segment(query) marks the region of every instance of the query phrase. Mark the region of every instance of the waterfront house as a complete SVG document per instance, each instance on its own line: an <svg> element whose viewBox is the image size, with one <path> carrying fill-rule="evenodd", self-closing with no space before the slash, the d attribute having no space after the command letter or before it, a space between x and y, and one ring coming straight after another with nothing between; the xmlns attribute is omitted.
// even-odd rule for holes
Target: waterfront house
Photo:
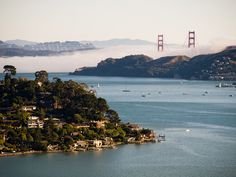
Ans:
<svg viewBox="0 0 236 177"><path fill-rule="evenodd" d="M87 141L90 147L101 148L102 146L102 140L89 140Z"/></svg>
<svg viewBox="0 0 236 177"><path fill-rule="evenodd" d="M133 131L137 131L141 130L141 127L137 124L128 124L130 123L127 124L129 128Z"/></svg>
<svg viewBox="0 0 236 177"><path fill-rule="evenodd" d="M77 148L87 148L88 146L88 142L79 140L80 141L76 141L76 143L75 143Z"/></svg>
<svg viewBox="0 0 236 177"><path fill-rule="evenodd" d="M47 147L47 151L55 151L60 149L59 146L60 145L53 145L49 144Z"/></svg>
<svg viewBox="0 0 236 177"><path fill-rule="evenodd" d="M102 145L107 146L113 145L114 144L113 139L112 137L104 137L106 138L102 139Z"/></svg>
<svg viewBox="0 0 236 177"><path fill-rule="evenodd" d="M136 142L136 138L134 137L129 137L127 140L128 143L135 143Z"/></svg>

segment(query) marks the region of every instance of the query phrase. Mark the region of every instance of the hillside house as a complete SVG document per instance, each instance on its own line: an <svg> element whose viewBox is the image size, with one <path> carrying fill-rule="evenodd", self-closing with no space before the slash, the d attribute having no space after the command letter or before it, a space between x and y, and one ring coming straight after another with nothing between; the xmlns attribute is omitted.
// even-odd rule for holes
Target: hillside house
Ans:
<svg viewBox="0 0 236 177"><path fill-rule="evenodd" d="M21 110L22 108L22 110L27 112L28 111L32 111L36 110L36 106L22 106Z"/></svg>
<svg viewBox="0 0 236 177"><path fill-rule="evenodd" d="M38 119L40 118L36 116L30 116L28 119L27 124L29 129L30 128L43 128L44 124L44 121Z"/></svg>

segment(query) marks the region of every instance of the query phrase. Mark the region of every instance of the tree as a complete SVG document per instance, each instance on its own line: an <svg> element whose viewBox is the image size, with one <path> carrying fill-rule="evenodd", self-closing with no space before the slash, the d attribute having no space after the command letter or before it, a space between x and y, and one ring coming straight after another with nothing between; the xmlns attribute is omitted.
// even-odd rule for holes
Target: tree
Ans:
<svg viewBox="0 0 236 177"><path fill-rule="evenodd" d="M120 120L119 116L117 112L111 109L109 109L106 114L107 118L109 118L109 120L113 123L119 123L120 121Z"/></svg>
<svg viewBox="0 0 236 177"><path fill-rule="evenodd" d="M67 135L67 136L64 137L64 141L65 145L68 145L66 146L73 144L73 138L72 137Z"/></svg>
<svg viewBox="0 0 236 177"><path fill-rule="evenodd" d="M109 108L105 99L101 98L98 98L97 102L97 106L99 110L99 111L104 112L106 112Z"/></svg>
<svg viewBox="0 0 236 177"><path fill-rule="evenodd" d="M38 81L42 82L43 83L48 81L48 75L47 71L43 70L35 72L35 78L36 76L35 80Z"/></svg>
<svg viewBox="0 0 236 177"><path fill-rule="evenodd" d="M74 114L74 120L72 120L76 123L81 123L85 122L85 119L83 118L82 117L80 114Z"/></svg>
<svg viewBox="0 0 236 177"><path fill-rule="evenodd" d="M5 79L10 78L11 78L11 76L16 74L16 68L12 65L6 65L3 67L5 75Z"/></svg>

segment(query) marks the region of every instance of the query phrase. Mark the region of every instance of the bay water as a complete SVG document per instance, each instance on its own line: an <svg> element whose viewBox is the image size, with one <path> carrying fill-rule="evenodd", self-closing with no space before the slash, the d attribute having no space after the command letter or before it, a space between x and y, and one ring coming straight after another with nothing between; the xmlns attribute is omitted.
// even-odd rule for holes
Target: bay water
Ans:
<svg viewBox="0 0 236 177"><path fill-rule="evenodd" d="M99 77L75 76L68 75L68 73L49 73L50 80L54 77L59 77L63 80L67 80L71 79L80 82L86 83L91 87L96 90L97 96L105 98L108 102L111 108L118 112L123 122L137 123L143 127L152 129L159 133L165 134L167 140L162 143L150 143L142 145L122 145L117 147L117 149L108 149L101 151L82 152L70 153L48 153L9 157L4 157L0 158L0 177L160 177L232 177L236 176L236 88L217 88L216 86L220 82L212 81L195 81L164 79L146 78ZM17 77L26 77L30 79L34 79L34 73L27 73L25 74L17 74ZM128 89L131 92L123 92ZM4 75L0 75L1 79Z"/></svg>

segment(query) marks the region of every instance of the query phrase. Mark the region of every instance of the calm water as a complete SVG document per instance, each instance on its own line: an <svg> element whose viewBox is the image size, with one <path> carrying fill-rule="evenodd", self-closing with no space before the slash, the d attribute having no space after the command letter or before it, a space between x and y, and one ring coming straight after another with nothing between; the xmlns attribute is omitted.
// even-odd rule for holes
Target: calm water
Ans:
<svg viewBox="0 0 236 177"><path fill-rule="evenodd" d="M97 90L97 95L106 98L113 109L117 110L124 121L129 122L135 122L140 124L144 127L148 127L153 129L157 132L165 133L167 138L166 142L162 143L139 145L125 145L121 146L116 149L93 152L66 153L44 154L0 158L0 177L94 177L158 177L231 177L236 176L236 88L215 88L216 82L154 79L134 78L98 77L88 77L70 76L62 73L50 74L51 78L55 76L60 77L64 80L70 79L86 83ZM33 78L33 74L20 74L20 76ZM128 89L132 92L122 92L123 89ZM99 82L100 88L96 87ZM228 96L233 94L233 98ZM185 131L190 128L190 132Z"/></svg>

